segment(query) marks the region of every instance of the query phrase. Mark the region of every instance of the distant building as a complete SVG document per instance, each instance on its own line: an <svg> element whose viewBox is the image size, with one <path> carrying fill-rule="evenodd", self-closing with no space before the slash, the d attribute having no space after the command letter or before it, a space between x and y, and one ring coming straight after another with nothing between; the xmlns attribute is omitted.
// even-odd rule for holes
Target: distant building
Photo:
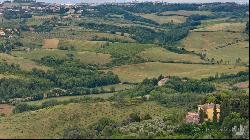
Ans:
<svg viewBox="0 0 250 140"><path fill-rule="evenodd" d="M187 116L186 114L186 120L185 118L186 123L190 123L199 124L200 120L199 113L193 112L188 112Z"/></svg>
<svg viewBox="0 0 250 140"><path fill-rule="evenodd" d="M167 77L162 79L158 82L158 86L162 86L166 84L170 79L171 78Z"/></svg>
<svg viewBox="0 0 250 140"><path fill-rule="evenodd" d="M198 105L198 113L196 112L188 112L186 116L186 120L185 118L186 123L190 123L199 124L200 120L200 110L202 110L205 114L206 112L206 118L204 118L204 121L213 121L214 109L215 105L216 107L217 121L219 121L220 115L220 106L219 104L209 103L211 104Z"/></svg>
<svg viewBox="0 0 250 140"><path fill-rule="evenodd" d="M35 0L15 0L12 2L19 3L35 3L37 1Z"/></svg>
<svg viewBox="0 0 250 140"><path fill-rule="evenodd" d="M5 36L6 35L4 31L2 30L0 30L0 37L3 36Z"/></svg>
<svg viewBox="0 0 250 140"><path fill-rule="evenodd" d="M146 95L143 97L147 100L151 99L150 98L150 95Z"/></svg>
<svg viewBox="0 0 250 140"><path fill-rule="evenodd" d="M220 116L220 106L219 104L209 103L211 104L198 105L198 113L200 113L200 110L204 110L202 111L205 112L207 116L207 118L205 118L205 121L213 121L214 109L215 105L216 107L217 117L217 121L219 120Z"/></svg>

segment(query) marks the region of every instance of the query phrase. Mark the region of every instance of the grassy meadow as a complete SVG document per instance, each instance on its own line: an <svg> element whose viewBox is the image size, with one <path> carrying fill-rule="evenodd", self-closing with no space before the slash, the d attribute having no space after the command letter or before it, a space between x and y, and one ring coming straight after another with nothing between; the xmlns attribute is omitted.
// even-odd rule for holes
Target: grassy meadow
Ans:
<svg viewBox="0 0 250 140"><path fill-rule="evenodd" d="M191 11L183 10L180 10L176 11L170 11L162 12L161 14L165 16L176 15L182 16L186 16L187 18L187 16L196 15L212 15L212 12L208 11Z"/></svg>
<svg viewBox="0 0 250 140"><path fill-rule="evenodd" d="M201 57L191 54L179 54L172 52L169 51L163 48L157 47L159 48L150 48L145 50L138 54L138 56L142 57L144 60L149 61L153 61L170 62L168 61L177 62L186 62L199 63L203 63L204 61L199 58Z"/></svg>
<svg viewBox="0 0 250 140"><path fill-rule="evenodd" d="M159 16L155 14L141 14L140 16L144 17L145 18L155 21L160 24L169 23L173 23L177 24L184 23L186 21L186 17L177 15L169 16Z"/></svg>
<svg viewBox="0 0 250 140"><path fill-rule="evenodd" d="M213 65L193 64L187 64L169 63L152 62L148 63L136 64L122 66L113 68L112 71L116 74L118 75L122 82L130 82L132 83L141 82L146 78L151 78L155 77L156 78L162 74L162 75L169 76L176 76L192 78L198 79L205 78L210 76L214 76L217 73L228 73L226 74L232 73L236 73L238 72L247 70L247 68L243 66L223 65Z"/></svg>
<svg viewBox="0 0 250 140"><path fill-rule="evenodd" d="M59 40L57 39L45 39L43 43L43 47L41 48L48 49L54 49L58 48Z"/></svg>
<svg viewBox="0 0 250 140"><path fill-rule="evenodd" d="M245 41L244 41L231 45L230 46L217 49L211 49L207 51L207 58L212 59L210 58L214 58L216 60L220 60L222 59L224 61L229 61L230 64L235 64L236 60L236 59L240 58L243 63L249 64L249 42Z"/></svg>
<svg viewBox="0 0 250 140"><path fill-rule="evenodd" d="M97 52L106 53L104 54L109 54L114 58L121 57L119 56L129 57L133 57L137 54L138 54L143 51L149 48L157 47L156 45L152 44L147 44L131 43L113 43L109 44L109 46L105 46L101 48L97 49Z"/></svg>
<svg viewBox="0 0 250 140"><path fill-rule="evenodd" d="M102 46L106 45L109 42L103 41L91 41L75 40L60 40L59 45L60 46L70 46L75 47L73 48L77 51L95 51L101 47Z"/></svg>
<svg viewBox="0 0 250 140"><path fill-rule="evenodd" d="M194 30L197 31L219 31L236 32L243 32L245 30L246 24L245 22L216 22L212 21L214 22L204 22L198 27L199 28Z"/></svg>
<svg viewBox="0 0 250 140"><path fill-rule="evenodd" d="M246 38L245 34L240 33L222 32L193 32L195 31L191 32L190 33L181 43L180 47L182 47L189 51L201 52L202 51L207 51L211 49L215 49L221 47L227 46L231 44L233 44L246 39Z"/></svg>
<svg viewBox="0 0 250 140"><path fill-rule="evenodd" d="M5 62L9 64L14 64L19 65L21 69L28 71L32 70L34 68L38 69L45 70L45 71L49 69L48 67L40 65L29 59L27 59L21 56L13 56L8 54L0 53L0 61ZM36 57L35 55L34 57Z"/></svg>

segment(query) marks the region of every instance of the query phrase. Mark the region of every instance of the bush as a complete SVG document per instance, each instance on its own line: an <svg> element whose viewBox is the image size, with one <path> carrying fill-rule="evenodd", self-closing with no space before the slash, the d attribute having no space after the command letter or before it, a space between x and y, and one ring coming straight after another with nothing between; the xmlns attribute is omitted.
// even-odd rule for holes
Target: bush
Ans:
<svg viewBox="0 0 250 140"><path fill-rule="evenodd" d="M141 121L140 114L138 113L131 113L129 116L130 121L133 122L140 122Z"/></svg>
<svg viewBox="0 0 250 140"><path fill-rule="evenodd" d="M17 105L16 104L15 110L14 108L13 113L20 113L28 111L36 110L40 108L34 105L30 105L26 103L21 103Z"/></svg>
<svg viewBox="0 0 250 140"><path fill-rule="evenodd" d="M58 105L60 103L56 100L54 99L52 100L46 101L42 103L42 108L45 108Z"/></svg>
<svg viewBox="0 0 250 140"><path fill-rule="evenodd" d="M85 137L84 132L85 131L79 128L68 128L64 130L63 139L84 139Z"/></svg>
<svg viewBox="0 0 250 140"><path fill-rule="evenodd" d="M95 131L97 136L102 133L102 132L105 128L113 125L114 123L115 125L115 122L109 118L101 118L98 122L94 123L91 127L90 125L90 128Z"/></svg>

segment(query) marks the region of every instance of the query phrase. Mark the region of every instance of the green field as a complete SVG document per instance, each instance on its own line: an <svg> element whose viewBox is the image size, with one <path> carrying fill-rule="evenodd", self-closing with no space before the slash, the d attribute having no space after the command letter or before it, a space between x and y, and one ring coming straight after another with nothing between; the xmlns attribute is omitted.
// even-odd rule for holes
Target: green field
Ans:
<svg viewBox="0 0 250 140"><path fill-rule="evenodd" d="M219 65L212 65L192 64L185 64L169 63L151 62L149 63L138 64L119 66L121 67L116 67L112 69L113 72L118 75L122 82L130 82L132 83L141 82L146 78L151 78L160 76L161 74L167 76L178 76L183 77L194 78L198 79L213 76L217 73L236 73L238 72L247 70L247 68L242 66Z"/></svg>
<svg viewBox="0 0 250 140"><path fill-rule="evenodd" d="M111 56L109 54L105 54L92 52L84 51L86 52L77 52L76 54L76 58L81 60L79 61L86 64L106 64L111 62Z"/></svg>
<svg viewBox="0 0 250 140"><path fill-rule="evenodd" d="M9 64L14 64L19 65L21 69L28 71L32 70L33 68L42 69L40 70L45 70L45 71L49 69L48 67L44 66L42 66L38 64L33 61L29 60L31 59L26 59L26 57L18 56L17 57L10 55L2 53L0 53L0 61L5 62L7 62ZM34 54L34 58L36 57ZM40 54L39 52L38 54Z"/></svg>
<svg viewBox="0 0 250 140"><path fill-rule="evenodd" d="M106 45L109 42L103 41L90 41L74 40L60 40L59 46L73 46L76 51L94 51L98 49L102 46Z"/></svg>
<svg viewBox="0 0 250 140"><path fill-rule="evenodd" d="M246 24L245 22L204 22L198 27L199 28L194 30L197 31L221 31L238 32L243 32L245 30Z"/></svg>
<svg viewBox="0 0 250 140"><path fill-rule="evenodd" d="M25 102L30 105L42 105L42 103L53 100L57 100L58 102L67 101L74 99L81 99L85 97L99 98L106 99L107 99L113 96L116 93L106 93L102 94L98 94L88 95L72 96L65 96L50 98L45 99L36 101Z"/></svg>
<svg viewBox="0 0 250 140"><path fill-rule="evenodd" d="M144 51L137 55L143 58L144 60L149 61L153 61L170 62L168 61L177 62L188 62L197 63L201 63L204 61L202 60L201 60L199 56L194 55L190 54L179 54L172 52L169 51L163 48L151 48Z"/></svg>
<svg viewBox="0 0 250 140"><path fill-rule="evenodd" d="M152 44L147 44L131 43L113 43L108 46L105 46L96 50L99 52L104 53L112 55L113 58L117 58L122 56L127 57L135 57L136 54L138 54L143 51L149 48L157 47L156 45Z"/></svg>
<svg viewBox="0 0 250 140"><path fill-rule="evenodd" d="M112 34L99 32L95 31L86 30L79 28L81 27L75 28L77 27L67 28L57 28L55 29L51 32L38 33L34 32L22 32L21 37L20 39L23 44L25 47L34 48L41 48L43 44L44 39L51 39L56 38L60 40L74 40L89 41L93 40L97 38L107 38L113 40L117 40L129 42L134 42L134 40L126 36L122 36L117 34Z"/></svg>
<svg viewBox="0 0 250 140"><path fill-rule="evenodd" d="M186 16L197 15L212 15L212 12L208 11L190 11L184 10L180 10L178 11L167 11L160 14L167 16L172 15Z"/></svg>
<svg viewBox="0 0 250 140"><path fill-rule="evenodd" d="M154 14L142 14L139 16L141 16L145 18L150 19L154 21L155 21L160 24L169 23L177 23L175 24L184 23L186 21L186 17L182 16L176 16L178 15L170 16L158 16Z"/></svg>
<svg viewBox="0 0 250 140"><path fill-rule="evenodd" d="M86 51L81 52L69 51L54 49L36 49L29 52L23 51L14 51L13 50L12 55L20 57L23 57L27 59L34 60L39 60L43 57L48 56L54 56L58 58L64 59L68 58L69 53L70 54L73 54L74 58L80 60L80 62L87 64L105 64L110 62L111 60L111 59L110 55L106 54L92 52Z"/></svg>
<svg viewBox="0 0 250 140"><path fill-rule="evenodd" d="M230 64L235 64L236 60L236 59L240 58L241 60L241 62L249 64L249 42L245 41L234 44L227 47L216 49L211 49L206 52L207 54L207 58L211 59L212 58L213 58L218 61L222 59L224 61L229 61Z"/></svg>
<svg viewBox="0 0 250 140"><path fill-rule="evenodd" d="M116 107L109 102L97 102L95 103L74 103L66 105L61 105L45 109L23 113L16 114L9 117L0 118L0 137L3 138L62 138L64 128L77 124L79 126L84 128L93 123L97 121L103 117L107 117L116 121L121 121L128 117L130 113L135 112L141 112L142 114L149 113L153 118L159 116L166 116L173 113L177 109L168 109L161 106L153 102L148 102L136 105L137 106L131 106L120 108Z"/></svg>
<svg viewBox="0 0 250 140"><path fill-rule="evenodd" d="M97 139L214 139L248 139L249 133L245 130L241 136L232 131L237 125L249 129L249 27L249 10L248 5L228 2L194 3L174 3L149 2L121 3L89 4L85 3L72 5L47 3L25 2L16 1L0 3L0 28L2 32L0 38L0 78L0 139L78 139L82 138Z"/></svg>
<svg viewBox="0 0 250 140"><path fill-rule="evenodd" d="M182 47L189 51L201 52L202 50L205 51L209 51L207 50L218 48L222 46L226 46L229 44L233 44L237 42L238 41L244 40L247 38L245 34L240 33L222 32L191 32L182 42L180 46L181 47Z"/></svg>
<svg viewBox="0 0 250 140"><path fill-rule="evenodd" d="M42 24L45 20L47 20L51 19L55 17L60 17L56 15L47 15L45 16L34 16L30 19L27 20L27 25L31 26L34 25L38 25Z"/></svg>
<svg viewBox="0 0 250 140"><path fill-rule="evenodd" d="M13 56L22 57L27 58L25 59L35 60L39 60L43 57L48 56L54 56L58 58L64 59L68 57L67 56L66 54L70 53L70 52L62 50L54 49L35 49L28 52L24 51L13 51L12 54Z"/></svg>

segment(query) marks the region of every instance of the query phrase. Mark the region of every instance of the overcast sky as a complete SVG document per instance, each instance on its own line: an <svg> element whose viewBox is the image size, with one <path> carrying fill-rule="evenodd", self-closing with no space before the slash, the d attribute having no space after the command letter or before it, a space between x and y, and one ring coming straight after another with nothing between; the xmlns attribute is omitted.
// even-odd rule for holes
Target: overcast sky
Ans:
<svg viewBox="0 0 250 140"><path fill-rule="evenodd" d="M88 2L94 3L111 2L128 2L133 0L38 0L36 1L41 1L53 3L70 3L74 4L72 3ZM166 2L183 3L181 2L190 3L200 3L217 2L231 2L244 3L248 3L248 0L163 0L165 2ZM141 1L162 1L162 0L138 0ZM0 0L0 1L4 1L5 0Z"/></svg>

